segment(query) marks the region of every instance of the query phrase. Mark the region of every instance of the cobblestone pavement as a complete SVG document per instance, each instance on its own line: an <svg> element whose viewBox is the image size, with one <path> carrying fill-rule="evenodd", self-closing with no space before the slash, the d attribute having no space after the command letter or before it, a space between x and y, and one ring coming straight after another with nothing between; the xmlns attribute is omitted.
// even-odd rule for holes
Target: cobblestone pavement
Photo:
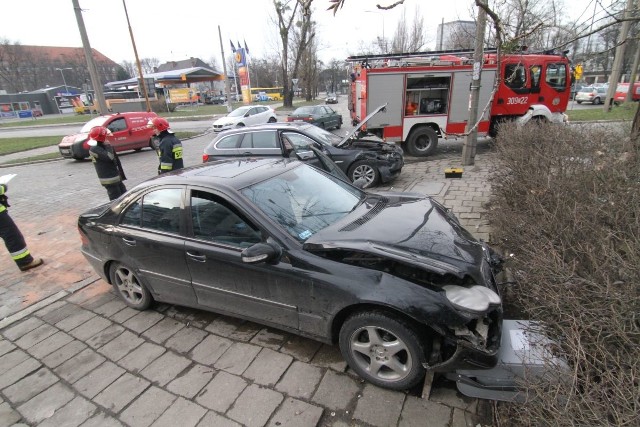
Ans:
<svg viewBox="0 0 640 427"><path fill-rule="evenodd" d="M99 279L79 252L79 236L76 229L77 215L89 207L108 201L106 192L98 183L91 162L61 161L3 168L0 173L18 173L10 186L10 213L23 232L33 254L45 258L45 266L21 274L6 255L0 257L2 275L0 321L0 426L20 424L44 426L152 426L464 426L491 423L487 402L461 396L452 382L437 379L429 399L421 399L419 389L407 393L387 391L363 382L348 369L337 348L248 322L164 303L142 313L124 306L108 284ZM485 143L480 144L475 166L465 168L461 179L444 179L444 168L459 165L461 143L444 142L436 156L426 159L409 158L401 175L388 189L418 192L432 195L453 210L473 235L490 241L490 230L483 212L491 190L487 181L493 158ZM128 188L156 174L157 158L151 150L120 156L128 177ZM208 136L184 141L186 165L198 164Z"/></svg>

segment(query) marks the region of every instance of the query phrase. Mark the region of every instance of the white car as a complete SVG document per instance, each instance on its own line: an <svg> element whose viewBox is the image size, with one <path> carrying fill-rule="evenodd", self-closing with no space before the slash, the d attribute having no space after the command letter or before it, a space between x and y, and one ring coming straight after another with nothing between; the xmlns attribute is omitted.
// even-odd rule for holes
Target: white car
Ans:
<svg viewBox="0 0 640 427"><path fill-rule="evenodd" d="M271 108L267 106L242 106L233 111L226 116L215 121L212 126L214 132L219 132L238 127L249 126L257 124L270 123L277 122L275 111Z"/></svg>

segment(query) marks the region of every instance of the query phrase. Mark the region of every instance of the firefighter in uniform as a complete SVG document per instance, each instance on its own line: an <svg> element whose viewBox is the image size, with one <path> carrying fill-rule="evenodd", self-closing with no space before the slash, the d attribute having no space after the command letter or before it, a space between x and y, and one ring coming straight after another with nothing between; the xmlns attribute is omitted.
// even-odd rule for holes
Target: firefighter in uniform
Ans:
<svg viewBox="0 0 640 427"><path fill-rule="evenodd" d="M106 140L109 130L102 126L96 126L91 129L89 133L89 155L94 165L100 182L106 189L110 200L116 199L126 192L127 190L123 182L126 178L118 157L113 148Z"/></svg>
<svg viewBox="0 0 640 427"><path fill-rule="evenodd" d="M169 128L169 124L167 120L157 116L149 121L148 126L153 128L159 140L158 153L159 159L158 174L160 174L180 169L184 167L183 158L183 148L181 142L173 133Z"/></svg>
<svg viewBox="0 0 640 427"><path fill-rule="evenodd" d="M7 184L0 184L0 238L2 238L12 258L22 272L39 266L43 264L43 260L39 258L34 259L28 249L23 236L17 226L9 215L7 209L9 205L6 194L7 188Z"/></svg>

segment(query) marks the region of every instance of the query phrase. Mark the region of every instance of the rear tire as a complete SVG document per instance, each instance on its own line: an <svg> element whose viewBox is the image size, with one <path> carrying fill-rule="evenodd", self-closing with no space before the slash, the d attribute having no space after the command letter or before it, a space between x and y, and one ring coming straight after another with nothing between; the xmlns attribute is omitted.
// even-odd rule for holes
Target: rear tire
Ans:
<svg viewBox="0 0 640 427"><path fill-rule="evenodd" d="M406 147L409 154L418 157L425 157L431 155L436 151L438 142L438 136L432 128L427 126L423 126L413 131L406 142Z"/></svg>
<svg viewBox="0 0 640 427"><path fill-rule="evenodd" d="M274 117L270 117L268 121L268 123L273 123L277 122L277 119Z"/></svg>
<svg viewBox="0 0 640 427"><path fill-rule="evenodd" d="M593 102L593 105L600 105L601 103L601 99L598 97L596 97Z"/></svg>
<svg viewBox="0 0 640 427"><path fill-rule="evenodd" d="M111 266L110 273L111 282L116 292L126 305L137 310L147 310L153 301L153 297L146 287L142 283L132 269L125 265L119 263L115 263Z"/></svg>

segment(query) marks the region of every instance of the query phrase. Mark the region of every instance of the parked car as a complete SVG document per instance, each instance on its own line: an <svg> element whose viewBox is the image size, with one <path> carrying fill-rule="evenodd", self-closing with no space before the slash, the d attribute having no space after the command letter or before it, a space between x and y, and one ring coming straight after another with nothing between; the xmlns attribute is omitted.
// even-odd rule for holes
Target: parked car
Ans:
<svg viewBox="0 0 640 427"><path fill-rule="evenodd" d="M384 108L379 107L362 121L353 131L344 137L339 136L313 125L302 122L283 123L283 122L227 131L216 136L205 148L203 156L204 162L234 157L253 156L289 157L291 149L302 159L317 165L318 159L309 147L314 147L324 153L335 162L352 181L364 178L366 187L389 182L396 178L401 172L404 162L402 149L397 145L383 142L376 138L355 137L361 127L374 115Z"/></svg>
<svg viewBox="0 0 640 427"><path fill-rule="evenodd" d="M338 102L338 96L334 93L328 93L326 99L326 103L329 104L337 104Z"/></svg>
<svg viewBox="0 0 640 427"><path fill-rule="evenodd" d="M97 273L112 286L127 306L143 311L156 301L203 309L256 322L327 343L337 344L351 369L362 378L378 386L396 390L412 388L424 379L426 369L442 372L493 367L497 362L503 312L494 274L500 267L500 259L488 245L473 238L447 209L429 197L412 193L368 193L296 159L228 159L160 175L140 184L115 201L84 212L78 219L82 253Z"/></svg>
<svg viewBox="0 0 640 427"><path fill-rule="evenodd" d="M598 87L588 86L589 87L584 87L578 91L575 97L575 101L579 104L581 104L584 102L589 102L595 105L599 105L605 100L606 96L607 88L603 86Z"/></svg>
<svg viewBox="0 0 640 427"><path fill-rule="evenodd" d="M149 120L158 116L152 112L126 112L95 117L80 128L80 133L64 136L58 146L61 157L79 160L89 157L88 133L94 126L103 126L110 130L113 135L107 141L112 145L116 152L130 150L134 150L138 151L146 147L155 149L154 140L154 131L146 125Z"/></svg>
<svg viewBox="0 0 640 427"><path fill-rule="evenodd" d="M252 125L277 122L275 111L270 106L243 106L234 110L226 116L214 121L212 128L214 132L219 132L237 127L251 126Z"/></svg>
<svg viewBox="0 0 640 427"><path fill-rule="evenodd" d="M305 106L297 108L293 113L287 116L287 122L305 122L313 124L324 129L330 129L334 128L339 129L343 123L342 115L338 113L330 107L323 105L316 106Z"/></svg>
<svg viewBox="0 0 640 427"><path fill-rule="evenodd" d="M614 97L614 103L617 105L625 102L626 97L629 90L629 83L619 83L616 89ZM640 101L640 82L634 82L634 86L632 94L632 101Z"/></svg>
<svg viewBox="0 0 640 427"><path fill-rule="evenodd" d="M224 104L226 101L226 97L222 95L217 95L219 96L206 96L205 99L205 104Z"/></svg>

